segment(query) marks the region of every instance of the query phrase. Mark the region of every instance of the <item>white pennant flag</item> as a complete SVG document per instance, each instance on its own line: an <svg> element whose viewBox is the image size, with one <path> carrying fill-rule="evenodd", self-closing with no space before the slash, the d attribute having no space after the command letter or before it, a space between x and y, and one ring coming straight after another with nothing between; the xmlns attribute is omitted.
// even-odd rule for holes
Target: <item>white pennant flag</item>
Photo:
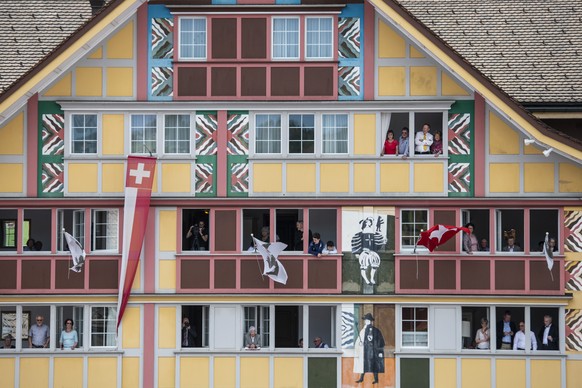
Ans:
<svg viewBox="0 0 582 388"><path fill-rule="evenodd" d="M83 267L85 260L86 254L83 248L79 242L70 234L64 231L64 235L66 240L72 257L73 265L74 266L69 269L77 273L81 272L81 268Z"/></svg>
<svg viewBox="0 0 582 388"><path fill-rule="evenodd" d="M549 245L549 234L550 233L546 232L545 238L543 246L543 252L546 258L547 264L549 271L552 271L553 265L554 264L552 248Z"/></svg>
<svg viewBox="0 0 582 388"><path fill-rule="evenodd" d="M264 243L254 237L253 239L256 249L261 255L263 257L264 265L263 275L266 275L274 281L284 284L287 282L288 276L284 267L278 259L278 255L288 246L281 242L275 242L270 244L267 249Z"/></svg>

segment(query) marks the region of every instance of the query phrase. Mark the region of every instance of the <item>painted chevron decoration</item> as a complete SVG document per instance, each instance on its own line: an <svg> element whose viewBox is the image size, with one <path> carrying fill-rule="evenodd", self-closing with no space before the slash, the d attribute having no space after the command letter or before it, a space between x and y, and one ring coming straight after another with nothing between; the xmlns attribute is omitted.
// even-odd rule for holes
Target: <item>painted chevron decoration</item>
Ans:
<svg viewBox="0 0 582 388"><path fill-rule="evenodd" d="M64 155L64 115L60 114L42 114L42 156L59 155Z"/></svg>
<svg viewBox="0 0 582 388"><path fill-rule="evenodd" d="M173 96L173 67L152 67L151 80L151 95L160 97L163 96Z"/></svg>
<svg viewBox="0 0 582 388"><path fill-rule="evenodd" d="M448 153L454 155L471 155L471 150L470 144L471 142L470 119L470 113L464 113L462 114L456 113L449 115L448 126L448 136L449 140L448 145Z"/></svg>
<svg viewBox="0 0 582 388"><path fill-rule="evenodd" d="M338 53L340 58L360 58L360 18L354 17L339 17L338 32L339 36L338 45Z"/></svg>
<svg viewBox="0 0 582 388"><path fill-rule="evenodd" d="M42 163L42 173L41 177L42 187L42 193L62 193L64 188L64 163Z"/></svg>
<svg viewBox="0 0 582 388"><path fill-rule="evenodd" d="M470 192L471 179L470 170L470 163L449 163L448 168L448 176L449 192L456 193L466 193Z"/></svg>
<svg viewBox="0 0 582 388"><path fill-rule="evenodd" d="M582 310L574 309L566 309L565 323L566 325L566 351L582 351Z"/></svg>
<svg viewBox="0 0 582 388"><path fill-rule="evenodd" d="M213 189L213 172L214 168L213 164L209 163L200 163L196 164L195 171L196 182L195 183L195 189L196 193L212 193Z"/></svg>
<svg viewBox="0 0 582 388"><path fill-rule="evenodd" d="M152 32L151 36L152 42L152 58L157 59L173 59L173 19L169 18L152 18Z"/></svg>
<svg viewBox="0 0 582 388"><path fill-rule="evenodd" d="M215 155L217 152L216 136L217 136L217 114L197 114L196 119L196 149L198 155Z"/></svg>
<svg viewBox="0 0 582 388"><path fill-rule="evenodd" d="M355 328L355 316L353 311L348 311L342 310L342 316L341 314L342 323L341 321L342 327L342 335L341 342L342 348L354 348Z"/></svg>
<svg viewBox="0 0 582 388"><path fill-rule="evenodd" d="M248 163L231 163L231 187L230 191L237 193L248 193L249 185L249 168Z"/></svg>
<svg viewBox="0 0 582 388"><path fill-rule="evenodd" d="M227 119L227 134L228 146L227 151L228 155L248 155L249 151L249 114L229 113Z"/></svg>
<svg viewBox="0 0 582 388"><path fill-rule="evenodd" d="M360 96L360 67L356 66L339 66L338 69L338 96Z"/></svg>
<svg viewBox="0 0 582 388"><path fill-rule="evenodd" d="M565 265L566 277L566 290L571 291L582 291L582 261L566 261Z"/></svg>
<svg viewBox="0 0 582 388"><path fill-rule="evenodd" d="M565 218L564 225L565 223L565 235L564 250L567 252L582 252L582 211L574 210L568 210L564 212Z"/></svg>

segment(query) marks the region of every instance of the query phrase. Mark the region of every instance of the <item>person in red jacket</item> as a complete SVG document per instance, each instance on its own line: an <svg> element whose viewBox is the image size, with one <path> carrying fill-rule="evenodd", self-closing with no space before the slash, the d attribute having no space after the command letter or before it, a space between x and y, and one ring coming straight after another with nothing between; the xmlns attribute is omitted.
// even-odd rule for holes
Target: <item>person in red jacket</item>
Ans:
<svg viewBox="0 0 582 388"><path fill-rule="evenodd" d="M394 137L394 133L392 130L388 130L385 141L384 146L381 152L381 156L388 155L398 155L398 142Z"/></svg>

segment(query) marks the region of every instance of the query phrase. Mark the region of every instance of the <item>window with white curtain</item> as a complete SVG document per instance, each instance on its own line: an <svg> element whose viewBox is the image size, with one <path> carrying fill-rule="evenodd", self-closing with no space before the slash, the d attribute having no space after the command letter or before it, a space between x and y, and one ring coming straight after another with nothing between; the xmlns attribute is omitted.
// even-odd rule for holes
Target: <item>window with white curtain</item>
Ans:
<svg viewBox="0 0 582 388"><path fill-rule="evenodd" d="M164 152L174 154L190 154L190 116L186 114L184 115L165 115L164 138Z"/></svg>
<svg viewBox="0 0 582 388"><path fill-rule="evenodd" d="M288 121L289 125L289 153L312 154L314 153L315 136L315 129L314 114L291 114Z"/></svg>
<svg viewBox="0 0 582 388"><path fill-rule="evenodd" d="M333 32L333 21L331 17L308 17L306 20L306 58L312 59L333 58L332 52L333 44L332 40Z"/></svg>
<svg viewBox="0 0 582 388"><path fill-rule="evenodd" d="M207 24L205 18L180 18L179 21L180 40L179 47L179 57L182 59L192 59L197 60L206 59Z"/></svg>
<svg viewBox="0 0 582 388"><path fill-rule="evenodd" d="M131 116L131 153L145 154L149 152L156 153L157 149L156 145L157 141L157 120L156 115L146 114L135 114Z"/></svg>
<svg viewBox="0 0 582 388"><path fill-rule="evenodd" d="M85 229L84 225L85 217L85 213L84 209L57 209L57 229L58 233L57 244L57 251L65 251L69 250L64 234L60 231L65 231L71 234L79 243L83 247L85 247L84 233Z"/></svg>
<svg viewBox="0 0 582 388"><path fill-rule="evenodd" d="M90 336L90 347L116 347L116 307L91 307Z"/></svg>
<svg viewBox="0 0 582 388"><path fill-rule="evenodd" d="M428 347L428 326L429 322L428 317L428 307L403 307L402 310L402 347Z"/></svg>
<svg viewBox="0 0 582 388"><path fill-rule="evenodd" d="M255 131L256 135L255 148L255 153L281 153L281 115L275 114L261 114L255 116Z"/></svg>
<svg viewBox="0 0 582 388"><path fill-rule="evenodd" d="M273 29L272 37L272 59L299 59L299 18L273 18L272 31Z"/></svg>
<svg viewBox="0 0 582 388"><path fill-rule="evenodd" d="M76 154L97 154L97 114L73 114L71 117L71 126L72 132L71 143L71 153Z"/></svg>
<svg viewBox="0 0 582 388"><path fill-rule="evenodd" d="M118 247L118 225L119 215L118 210L93 210L92 219L92 251L103 250L109 250L116 251Z"/></svg>
<svg viewBox="0 0 582 388"><path fill-rule="evenodd" d="M322 153L338 154L343 153L348 153L348 114L322 114Z"/></svg>

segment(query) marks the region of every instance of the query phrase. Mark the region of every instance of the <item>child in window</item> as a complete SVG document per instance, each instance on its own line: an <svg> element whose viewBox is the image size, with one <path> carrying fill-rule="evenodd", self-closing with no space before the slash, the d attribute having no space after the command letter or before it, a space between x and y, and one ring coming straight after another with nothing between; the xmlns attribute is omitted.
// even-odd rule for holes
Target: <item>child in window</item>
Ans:
<svg viewBox="0 0 582 388"><path fill-rule="evenodd" d="M337 254L337 250L333 241L328 241L325 248L323 249L322 253L325 254Z"/></svg>
<svg viewBox="0 0 582 388"><path fill-rule="evenodd" d="M324 244L321 240L321 238L320 234L316 232L317 233L313 233L312 241L310 243L308 249L308 253L315 256L320 257L322 256L322 253L324 248Z"/></svg>

